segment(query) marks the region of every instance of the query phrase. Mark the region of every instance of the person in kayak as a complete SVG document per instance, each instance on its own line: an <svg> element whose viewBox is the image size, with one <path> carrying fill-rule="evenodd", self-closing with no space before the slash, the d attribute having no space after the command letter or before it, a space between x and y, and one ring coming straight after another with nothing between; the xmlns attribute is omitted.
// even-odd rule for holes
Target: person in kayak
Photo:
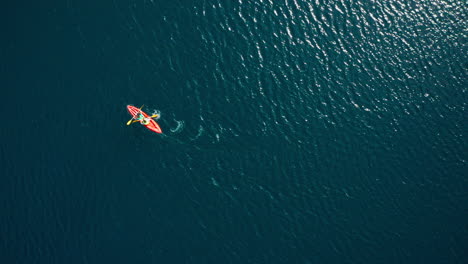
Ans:
<svg viewBox="0 0 468 264"><path fill-rule="evenodd" d="M151 117L150 119L150 117L146 118L145 117L142 113L139 113L136 119L137 120L143 125L148 125L150 122Z"/></svg>

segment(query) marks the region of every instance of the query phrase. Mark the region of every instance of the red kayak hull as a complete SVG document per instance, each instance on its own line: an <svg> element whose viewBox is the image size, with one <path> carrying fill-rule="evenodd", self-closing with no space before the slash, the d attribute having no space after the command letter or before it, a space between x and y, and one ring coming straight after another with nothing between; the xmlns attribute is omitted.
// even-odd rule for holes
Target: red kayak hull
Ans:
<svg viewBox="0 0 468 264"><path fill-rule="evenodd" d="M150 117L150 116L138 108L134 106L130 105L127 105L127 109L130 115L134 118L135 118L137 114L142 113L145 117ZM150 118L150 123L144 126L150 130L156 133L162 133L162 131L159 125L155 120L151 119Z"/></svg>

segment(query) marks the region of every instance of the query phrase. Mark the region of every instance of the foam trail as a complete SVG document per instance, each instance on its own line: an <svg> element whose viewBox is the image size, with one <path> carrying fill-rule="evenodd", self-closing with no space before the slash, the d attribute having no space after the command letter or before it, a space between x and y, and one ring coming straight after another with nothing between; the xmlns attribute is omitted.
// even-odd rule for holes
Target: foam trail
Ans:
<svg viewBox="0 0 468 264"><path fill-rule="evenodd" d="M198 133L195 137L190 139L192 141L193 141L199 138L202 134L204 130L202 126L200 125L198 132Z"/></svg>
<svg viewBox="0 0 468 264"><path fill-rule="evenodd" d="M152 116L156 115L158 116L153 119L157 120L160 119L161 115L161 111L159 110L155 110L157 109L153 110L152 115L151 113Z"/></svg>
<svg viewBox="0 0 468 264"><path fill-rule="evenodd" d="M171 129L169 130L173 133L180 133L183 129L185 125L183 121L179 121L175 120L177 122L177 126L173 129Z"/></svg>

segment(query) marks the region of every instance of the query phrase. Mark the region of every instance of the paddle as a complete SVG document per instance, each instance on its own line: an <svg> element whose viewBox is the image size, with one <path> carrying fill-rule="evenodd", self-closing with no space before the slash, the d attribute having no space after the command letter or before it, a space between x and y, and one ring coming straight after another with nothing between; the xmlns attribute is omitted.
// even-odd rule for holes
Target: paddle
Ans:
<svg viewBox="0 0 468 264"><path fill-rule="evenodd" d="M134 119L135 117L134 115L127 123L127 125L129 125L133 123L134 123ZM142 109L144 105L143 105L138 109L141 110ZM135 120L135 121L139 121L137 120Z"/></svg>
<svg viewBox="0 0 468 264"><path fill-rule="evenodd" d="M140 122L139 120L138 120L131 120L126 124L129 125L133 123ZM150 116L150 118L154 118L158 116L157 114L155 115Z"/></svg>

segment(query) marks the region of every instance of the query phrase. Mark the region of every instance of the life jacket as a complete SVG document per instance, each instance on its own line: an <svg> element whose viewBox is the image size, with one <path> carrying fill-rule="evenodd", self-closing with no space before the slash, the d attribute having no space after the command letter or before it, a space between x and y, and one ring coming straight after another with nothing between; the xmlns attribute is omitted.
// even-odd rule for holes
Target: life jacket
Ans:
<svg viewBox="0 0 468 264"><path fill-rule="evenodd" d="M147 125L151 122L149 121L151 120L145 118L141 119L140 123L143 125Z"/></svg>

